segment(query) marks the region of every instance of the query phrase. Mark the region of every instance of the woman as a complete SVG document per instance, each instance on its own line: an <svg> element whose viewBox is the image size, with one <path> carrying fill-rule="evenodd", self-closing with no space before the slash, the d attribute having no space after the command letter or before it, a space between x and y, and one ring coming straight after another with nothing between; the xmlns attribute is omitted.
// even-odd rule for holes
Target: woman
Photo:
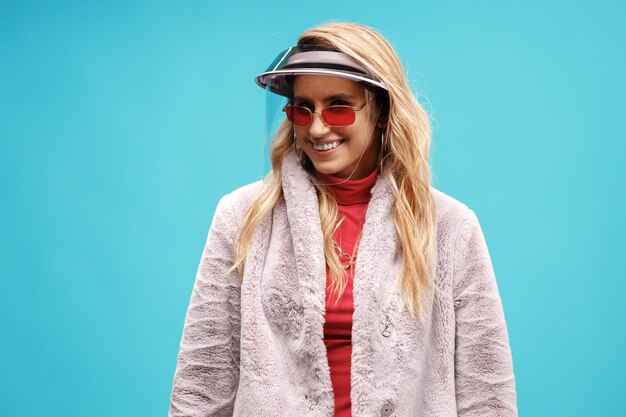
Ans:
<svg viewBox="0 0 626 417"><path fill-rule="evenodd" d="M250 184L222 198L217 207L189 305L172 392L170 416L517 416L515 385L506 324L487 247L475 213L465 205L431 187L428 160L430 133L426 115L412 94L401 65L391 46L375 30L355 24L331 23L308 30L299 38L298 46L281 55L256 81L273 93L289 97L285 118L271 146L272 170L264 181Z"/></svg>

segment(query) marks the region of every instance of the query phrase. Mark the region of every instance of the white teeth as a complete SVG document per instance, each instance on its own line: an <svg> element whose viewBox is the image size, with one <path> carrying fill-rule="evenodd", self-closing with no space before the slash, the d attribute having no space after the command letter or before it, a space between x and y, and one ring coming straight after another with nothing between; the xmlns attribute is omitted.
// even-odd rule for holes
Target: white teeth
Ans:
<svg viewBox="0 0 626 417"><path fill-rule="evenodd" d="M319 151L323 151L333 149L337 147L340 144L341 140L330 143L324 144L317 144L313 143L314 150L315 149Z"/></svg>

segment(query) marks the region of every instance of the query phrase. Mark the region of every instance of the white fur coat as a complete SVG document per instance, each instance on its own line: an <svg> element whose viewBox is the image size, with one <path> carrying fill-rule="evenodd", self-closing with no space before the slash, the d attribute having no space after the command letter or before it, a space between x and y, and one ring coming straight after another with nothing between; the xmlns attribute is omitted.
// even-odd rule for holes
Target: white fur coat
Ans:
<svg viewBox="0 0 626 417"><path fill-rule="evenodd" d="M292 153L283 162L284 199L263 222L254 234L241 287L236 272L223 274L233 263L234 236L259 183L247 185L220 199L196 278L186 318L171 397L170 416L250 417L255 416L333 416L334 400L323 336L326 278L321 229L315 190ZM362 235L354 279L354 309L352 335L351 397L353 417L517 416L514 373L505 319L488 250L476 215L467 206L431 187L437 213L436 283L443 291L429 307L425 325L412 318L402 303L399 289L394 285L403 261L391 213L393 196L388 180L380 175L372 191Z"/></svg>

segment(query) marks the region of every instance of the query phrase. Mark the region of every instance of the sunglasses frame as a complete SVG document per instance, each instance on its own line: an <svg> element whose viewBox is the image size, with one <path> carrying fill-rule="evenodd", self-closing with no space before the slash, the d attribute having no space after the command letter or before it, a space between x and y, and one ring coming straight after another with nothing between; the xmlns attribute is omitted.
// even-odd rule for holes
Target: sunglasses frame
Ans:
<svg viewBox="0 0 626 417"><path fill-rule="evenodd" d="M286 108L291 107L293 112L293 108L305 109L309 112L310 116L310 121L308 124L304 125L297 124L293 121L291 121L294 125L303 127L310 126L313 122L313 115L320 115L323 122L326 126L333 127L343 127L353 125L354 121L352 123L344 125L335 125L329 124L323 116L323 112L328 109L337 108L350 108L353 112L353 113L361 110L374 98L372 97L365 102L361 107L354 107L347 105L337 105L329 106L324 108L319 112L314 112L307 107L303 106L297 106L289 103L283 107L282 111L287 113ZM355 115L355 121L356 119L356 113Z"/></svg>

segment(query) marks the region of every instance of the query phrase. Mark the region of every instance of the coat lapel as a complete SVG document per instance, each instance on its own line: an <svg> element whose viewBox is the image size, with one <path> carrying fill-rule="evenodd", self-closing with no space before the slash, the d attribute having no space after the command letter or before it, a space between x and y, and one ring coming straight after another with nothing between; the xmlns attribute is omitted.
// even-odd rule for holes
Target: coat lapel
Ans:
<svg viewBox="0 0 626 417"><path fill-rule="evenodd" d="M367 211L358 253L353 285L354 309L352 328L352 352L351 369L352 409L353 415L367 415L369 411L379 403L376 381L377 374L371 370L378 368L373 350L374 342L379 339L388 309L390 297L398 296L394 286L398 273L397 266L398 242L392 214L393 194L389 181L383 171L372 190L372 196Z"/></svg>
<svg viewBox="0 0 626 417"><path fill-rule="evenodd" d="M305 316L302 349L302 359L310 364L312 373L311 378L316 382L315 387L322 387L316 394L319 401L325 396L327 404L332 404L333 395L329 369L323 337L323 330L325 318L325 302L326 272L323 245L323 238L319 216L318 201L315 189L294 153L290 152L283 158L282 173L282 183L289 226L293 243L295 259L295 267L302 294L302 300Z"/></svg>
<svg viewBox="0 0 626 417"><path fill-rule="evenodd" d="M392 217L393 191L386 175L380 175L372 191L372 197L368 207L360 245L353 284L354 304L353 326L352 383L354 393L367 393L374 383L372 370L376 366L372 362L373 357L368 352L373 332L378 332L381 318L386 306L385 298L392 294L396 272L392 267L398 254L398 241ZM323 335L325 312L326 271L323 247L323 238L319 216L318 200L315 189L294 153L290 152L283 160L283 189L294 249L296 267L303 294L303 302L306 319L303 345L314 364L315 377L332 393ZM363 408L367 408L367 399L361 398Z"/></svg>

